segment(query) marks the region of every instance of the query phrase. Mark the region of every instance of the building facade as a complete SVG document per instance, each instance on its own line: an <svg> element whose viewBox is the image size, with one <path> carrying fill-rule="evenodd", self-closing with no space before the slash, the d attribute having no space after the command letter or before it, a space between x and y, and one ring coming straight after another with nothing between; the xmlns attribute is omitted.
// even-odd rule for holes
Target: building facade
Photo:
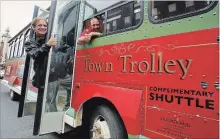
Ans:
<svg viewBox="0 0 220 139"><path fill-rule="evenodd" d="M0 64L4 64L7 59L7 54L9 45L8 42L11 38L10 33L10 31L8 27L5 32L2 36L2 39L0 49Z"/></svg>

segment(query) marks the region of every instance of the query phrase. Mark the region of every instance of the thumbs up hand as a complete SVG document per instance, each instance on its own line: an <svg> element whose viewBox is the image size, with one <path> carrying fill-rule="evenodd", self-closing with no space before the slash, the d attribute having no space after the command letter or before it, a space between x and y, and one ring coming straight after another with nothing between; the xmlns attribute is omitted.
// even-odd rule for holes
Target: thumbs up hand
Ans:
<svg viewBox="0 0 220 139"><path fill-rule="evenodd" d="M47 45L52 46L56 46L57 42L55 38L54 39L54 35L51 35L50 39L48 40Z"/></svg>

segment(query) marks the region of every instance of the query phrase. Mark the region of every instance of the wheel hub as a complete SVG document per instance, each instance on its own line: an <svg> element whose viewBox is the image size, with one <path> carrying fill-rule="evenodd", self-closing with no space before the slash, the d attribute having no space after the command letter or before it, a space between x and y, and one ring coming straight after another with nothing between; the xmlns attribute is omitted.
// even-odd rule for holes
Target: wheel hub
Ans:
<svg viewBox="0 0 220 139"><path fill-rule="evenodd" d="M100 117L96 118L95 122L94 120L93 129L90 131L94 132L92 134L92 139L109 139L111 138L110 133L109 127L107 123L103 117L102 116L98 116Z"/></svg>

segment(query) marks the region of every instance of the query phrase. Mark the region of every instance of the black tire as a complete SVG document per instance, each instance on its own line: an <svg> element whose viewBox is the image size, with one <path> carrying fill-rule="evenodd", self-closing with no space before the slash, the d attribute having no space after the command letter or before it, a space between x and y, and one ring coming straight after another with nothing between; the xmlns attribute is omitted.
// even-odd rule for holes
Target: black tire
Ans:
<svg viewBox="0 0 220 139"><path fill-rule="evenodd" d="M124 126L124 125L116 112L112 109L105 105L101 105L97 107L96 107L94 111L93 112L92 116L90 120L89 128L90 134L90 138L92 138L92 133L94 132L90 131L93 129L93 125L96 119L101 116L107 123L108 127L109 127L111 139L127 139L128 137L126 130Z"/></svg>
<svg viewBox="0 0 220 139"><path fill-rule="evenodd" d="M19 97L19 96L15 91L11 90L10 91L10 99L13 101L18 101Z"/></svg>

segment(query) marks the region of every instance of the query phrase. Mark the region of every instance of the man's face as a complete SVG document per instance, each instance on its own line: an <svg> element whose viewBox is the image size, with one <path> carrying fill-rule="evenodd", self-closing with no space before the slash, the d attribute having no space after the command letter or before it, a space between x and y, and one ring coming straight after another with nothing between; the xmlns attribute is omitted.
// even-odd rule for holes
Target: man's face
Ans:
<svg viewBox="0 0 220 139"><path fill-rule="evenodd" d="M91 19L91 26L93 30L93 31L98 32L99 32L100 24L98 20L97 19L93 19L92 21Z"/></svg>
<svg viewBox="0 0 220 139"><path fill-rule="evenodd" d="M35 30L37 38L38 37L44 37L46 35L47 31L47 25L46 21L43 20L39 20L37 24L36 25Z"/></svg>

